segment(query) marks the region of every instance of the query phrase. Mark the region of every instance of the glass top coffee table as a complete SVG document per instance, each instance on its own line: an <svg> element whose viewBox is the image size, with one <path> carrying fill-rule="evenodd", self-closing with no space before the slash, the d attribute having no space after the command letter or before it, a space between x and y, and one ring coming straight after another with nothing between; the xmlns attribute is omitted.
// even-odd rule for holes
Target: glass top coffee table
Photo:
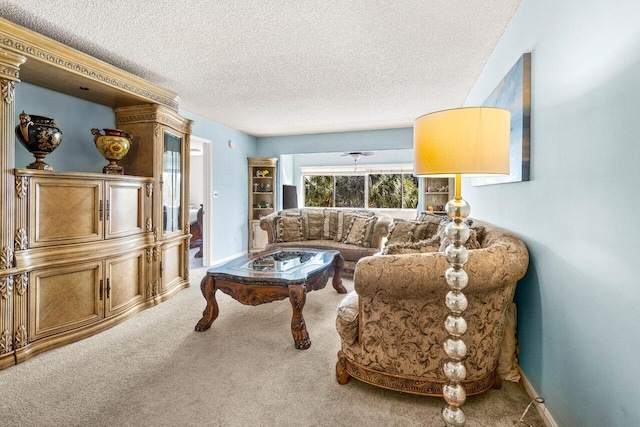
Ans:
<svg viewBox="0 0 640 427"><path fill-rule="evenodd" d="M308 349L311 343L302 314L307 292L324 288L328 281L329 275L333 274L332 286L339 293L347 293L340 278L344 261L339 251L310 249L289 248L280 250L274 250L241 256L220 266L208 270L201 283L201 289L207 304L202 317L195 327L196 331L207 331L220 312L214 295L218 289L243 304L253 306L289 298L293 311L291 329L296 349Z"/></svg>

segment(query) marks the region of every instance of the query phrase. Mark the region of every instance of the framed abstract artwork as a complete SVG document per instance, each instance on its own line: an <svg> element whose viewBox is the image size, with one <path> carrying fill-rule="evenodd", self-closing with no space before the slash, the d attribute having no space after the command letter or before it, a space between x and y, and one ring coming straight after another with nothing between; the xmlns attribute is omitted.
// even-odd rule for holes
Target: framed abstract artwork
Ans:
<svg viewBox="0 0 640 427"><path fill-rule="evenodd" d="M508 109L511 113L510 146L510 174L497 176L472 178L472 186L478 186L526 181L530 181L530 138L531 92L531 53L524 53L482 105Z"/></svg>

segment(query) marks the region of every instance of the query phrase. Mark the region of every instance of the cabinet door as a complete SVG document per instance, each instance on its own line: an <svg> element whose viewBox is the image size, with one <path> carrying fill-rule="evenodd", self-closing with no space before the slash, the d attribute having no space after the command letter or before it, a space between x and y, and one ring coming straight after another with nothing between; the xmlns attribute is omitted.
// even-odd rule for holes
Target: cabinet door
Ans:
<svg viewBox="0 0 640 427"><path fill-rule="evenodd" d="M268 235L266 231L260 228L260 224L259 221L252 221L250 225L251 236L250 237L250 250L253 251L261 250L265 248L268 242Z"/></svg>
<svg viewBox="0 0 640 427"><path fill-rule="evenodd" d="M105 238L112 238L132 235L144 232L144 206L145 194L144 183L140 182L108 182L106 185L105 218Z"/></svg>
<svg viewBox="0 0 640 427"><path fill-rule="evenodd" d="M183 153L183 142L182 138L166 131L164 133L162 166L163 168L162 177L163 235L167 235L176 232L181 232L182 228L182 198L183 188L182 175L184 158Z"/></svg>
<svg viewBox="0 0 640 427"><path fill-rule="evenodd" d="M29 321L30 334L31 340L36 340L50 335L75 329L79 327L93 323L102 319L104 303L101 282L103 275L103 261L94 262L35 271L31 273L29 295L30 302Z"/></svg>
<svg viewBox="0 0 640 427"><path fill-rule="evenodd" d="M140 250L129 253L117 258L109 259L106 262L105 305L105 318L123 311L145 299L144 291L145 275L145 250Z"/></svg>
<svg viewBox="0 0 640 427"><path fill-rule="evenodd" d="M103 182L98 180L53 179L35 178L31 181L30 200L29 242L32 248L44 246L101 240L103 236Z"/></svg>
<svg viewBox="0 0 640 427"><path fill-rule="evenodd" d="M161 287L159 291L162 294L172 290L172 289L183 281L183 276L185 269L185 261L184 256L185 252L184 247L184 240L179 240L163 245L162 250L161 261Z"/></svg>

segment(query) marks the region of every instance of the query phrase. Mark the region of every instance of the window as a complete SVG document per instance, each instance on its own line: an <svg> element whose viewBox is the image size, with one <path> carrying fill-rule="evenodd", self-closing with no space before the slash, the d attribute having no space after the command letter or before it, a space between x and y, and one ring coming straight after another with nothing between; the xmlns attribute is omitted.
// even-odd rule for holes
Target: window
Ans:
<svg viewBox="0 0 640 427"><path fill-rule="evenodd" d="M415 209L418 204L418 179L410 173L411 165L381 165L379 166L369 166L367 170L353 171L353 168L327 167L303 168L304 198L306 207L339 207L362 208L401 209Z"/></svg>
<svg viewBox="0 0 640 427"><path fill-rule="evenodd" d="M337 176L334 178L335 182L335 198L334 207L365 208L365 177L361 175L352 175L350 176Z"/></svg>
<svg viewBox="0 0 640 427"><path fill-rule="evenodd" d="M333 207L333 176L313 175L315 176L303 176L304 185L305 205L307 207Z"/></svg>

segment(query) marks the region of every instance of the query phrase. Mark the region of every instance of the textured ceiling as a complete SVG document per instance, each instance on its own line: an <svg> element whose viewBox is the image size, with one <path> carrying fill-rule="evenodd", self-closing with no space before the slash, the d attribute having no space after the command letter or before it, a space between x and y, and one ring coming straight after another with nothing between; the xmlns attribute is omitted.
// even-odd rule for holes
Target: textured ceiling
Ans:
<svg viewBox="0 0 640 427"><path fill-rule="evenodd" d="M182 109L256 136L297 134L405 127L412 126L414 118L429 112L461 106L518 6L521 0L261 0L147 0L143 1L105 0L84 1L72 0L0 0L0 15L10 20L103 60L179 94Z"/></svg>

